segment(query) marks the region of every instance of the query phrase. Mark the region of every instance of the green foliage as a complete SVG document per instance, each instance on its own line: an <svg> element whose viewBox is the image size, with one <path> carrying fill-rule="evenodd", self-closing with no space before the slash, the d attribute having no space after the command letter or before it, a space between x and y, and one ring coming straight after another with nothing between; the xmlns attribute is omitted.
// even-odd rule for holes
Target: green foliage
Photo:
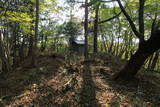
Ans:
<svg viewBox="0 0 160 107"><path fill-rule="evenodd" d="M8 11L7 10L6 15L10 17L8 18L10 21L17 22L31 22L33 20L28 13L19 12L11 11Z"/></svg>
<svg viewBox="0 0 160 107"><path fill-rule="evenodd" d="M57 1L55 0L42 0L40 3L40 7L41 13L46 12L54 14L52 13L58 13L59 11L60 9L61 11L60 7L57 6Z"/></svg>
<svg viewBox="0 0 160 107"><path fill-rule="evenodd" d="M32 18L31 16L29 13L25 12L21 12L11 11L7 11L6 14L8 17L7 16L8 20L8 21L12 22L14 24L15 23L19 23L20 27L22 30L24 34L30 34L34 32L35 31L31 30L31 27L34 26L34 23L32 23L34 19L33 20L33 16Z"/></svg>
<svg viewBox="0 0 160 107"><path fill-rule="evenodd" d="M78 32L80 28L80 24L79 23L70 21L70 22L65 23L64 26L63 33L68 36L72 37L76 35Z"/></svg>
<svg viewBox="0 0 160 107"><path fill-rule="evenodd" d="M100 0L92 0L89 2L89 6L93 6L94 7L100 4Z"/></svg>

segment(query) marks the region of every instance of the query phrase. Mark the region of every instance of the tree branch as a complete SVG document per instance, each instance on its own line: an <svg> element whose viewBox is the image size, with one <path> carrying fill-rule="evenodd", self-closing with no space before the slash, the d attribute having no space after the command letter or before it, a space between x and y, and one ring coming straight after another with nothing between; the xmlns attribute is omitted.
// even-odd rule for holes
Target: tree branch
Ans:
<svg viewBox="0 0 160 107"><path fill-rule="evenodd" d="M144 38L144 6L145 0L139 0L139 31L142 37Z"/></svg>
<svg viewBox="0 0 160 107"><path fill-rule="evenodd" d="M151 34L150 38L152 38L155 34L154 35L156 27L157 14L155 14L155 16L152 22Z"/></svg>
<svg viewBox="0 0 160 107"><path fill-rule="evenodd" d="M136 27L134 23L126 11L122 4L120 0L117 0L118 3L120 8L121 8L121 10L128 21L132 30L137 37L138 39L139 37L140 41L144 41L143 35L142 37L141 35L136 28Z"/></svg>
<svg viewBox="0 0 160 107"><path fill-rule="evenodd" d="M100 0L100 2L108 3L111 2L115 2L117 0L110 0L106 1L104 0Z"/></svg>
<svg viewBox="0 0 160 107"><path fill-rule="evenodd" d="M98 24L101 24L109 21L115 19L113 18L117 18L122 12L121 10L119 13L112 17L105 20L99 22Z"/></svg>

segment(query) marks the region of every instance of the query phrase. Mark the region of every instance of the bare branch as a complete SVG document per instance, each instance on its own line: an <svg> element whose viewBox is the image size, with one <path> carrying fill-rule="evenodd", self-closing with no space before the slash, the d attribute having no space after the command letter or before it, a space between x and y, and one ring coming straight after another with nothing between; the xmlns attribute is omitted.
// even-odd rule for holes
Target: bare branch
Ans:
<svg viewBox="0 0 160 107"><path fill-rule="evenodd" d="M111 2L115 2L117 0L110 0L106 1L104 0L100 0L100 2L108 3Z"/></svg>
<svg viewBox="0 0 160 107"><path fill-rule="evenodd" d="M112 20L118 17L122 12L121 10L119 13L112 17L105 20L99 22L98 24L101 24Z"/></svg>

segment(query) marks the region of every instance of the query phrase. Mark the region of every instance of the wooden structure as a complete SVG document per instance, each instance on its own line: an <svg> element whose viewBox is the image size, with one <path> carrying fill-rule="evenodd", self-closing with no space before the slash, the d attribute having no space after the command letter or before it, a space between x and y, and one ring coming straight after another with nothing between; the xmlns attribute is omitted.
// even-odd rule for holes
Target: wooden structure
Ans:
<svg viewBox="0 0 160 107"><path fill-rule="evenodd" d="M70 50L79 54L83 54L85 50L85 44L84 40L70 40Z"/></svg>

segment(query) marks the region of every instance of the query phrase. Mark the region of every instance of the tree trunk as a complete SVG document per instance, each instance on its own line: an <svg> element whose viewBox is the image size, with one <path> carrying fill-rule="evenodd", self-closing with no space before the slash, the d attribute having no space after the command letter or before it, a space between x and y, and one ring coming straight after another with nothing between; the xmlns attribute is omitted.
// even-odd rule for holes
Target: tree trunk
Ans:
<svg viewBox="0 0 160 107"><path fill-rule="evenodd" d="M149 40L142 42L139 43L139 47L135 54L131 56L131 58L130 59L122 70L122 71L119 72L117 76L116 74L115 80L120 79L126 80L130 80L134 78L134 77L140 69L141 67L149 56L150 56L159 49L160 49L160 31L156 31L150 38Z"/></svg>
<svg viewBox="0 0 160 107"><path fill-rule="evenodd" d="M24 47L25 49L25 36L23 36L23 40L19 50L19 53L20 61L23 61L25 56Z"/></svg>
<svg viewBox="0 0 160 107"><path fill-rule="evenodd" d="M151 65L151 69L154 70L158 61L159 57L159 53L158 50L155 54L155 56L153 60Z"/></svg>
<svg viewBox="0 0 160 107"><path fill-rule="evenodd" d="M151 55L147 53L140 53L140 49L132 56L131 56L130 60L129 60L121 72L116 76L115 80L119 79L120 78L121 78L125 80L129 80L133 79L135 75L144 63L146 59Z"/></svg>
<svg viewBox="0 0 160 107"><path fill-rule="evenodd" d="M18 25L19 24L15 23L13 33L13 71L17 65L17 50L18 46L17 42L18 32Z"/></svg>
<svg viewBox="0 0 160 107"><path fill-rule="evenodd" d="M88 56L88 0L85 0L85 21L84 25L85 33L85 50L84 55L87 60Z"/></svg>
<svg viewBox="0 0 160 107"><path fill-rule="evenodd" d="M99 7L100 3L98 3L97 7L96 5L95 15L94 28L94 42L93 47L94 45L94 51L93 49L94 53L97 53L97 42L98 28L98 17L99 19L98 15L99 16L98 12L99 14Z"/></svg>
<svg viewBox="0 0 160 107"><path fill-rule="evenodd" d="M159 23L159 19L156 23L156 20L157 16L155 16L155 19L153 21L151 30L151 34L150 38L146 41L144 38L144 8L145 0L139 0L139 32L137 29L134 23L129 15L126 11L121 2L121 0L117 0L118 4L127 20L129 23L132 30L136 36L138 39L139 37L139 47L135 54L131 56L131 58L130 59L122 70L122 71L118 73L118 74L115 78L115 80L120 79L126 80L130 80L133 79L136 74L144 63L148 57L158 50L160 49L160 34Z"/></svg>
<svg viewBox="0 0 160 107"><path fill-rule="evenodd" d="M30 33L29 38L28 42L29 41L28 54L27 56L29 57L33 56L33 49L34 35L31 33ZM31 16L34 20L32 20L30 28L30 31L34 31L34 25L35 21L34 14L34 4L31 4L30 10Z"/></svg>
<svg viewBox="0 0 160 107"><path fill-rule="evenodd" d="M153 56L152 54L148 61L148 64L147 69L151 69L151 65L154 57L154 53Z"/></svg>
<svg viewBox="0 0 160 107"><path fill-rule="evenodd" d="M0 30L0 54L1 52L0 57L2 60L2 70L6 72L12 71L11 70L11 66L10 62L9 62L7 57L6 54L4 47L2 38L2 34Z"/></svg>
<svg viewBox="0 0 160 107"><path fill-rule="evenodd" d="M111 36L111 42L110 46L108 50L108 53L112 53L113 45L114 45L114 41L113 34Z"/></svg>
<svg viewBox="0 0 160 107"><path fill-rule="evenodd" d="M41 34L42 32L41 37L41 48L40 49L42 53L45 49L44 44L44 35L42 31Z"/></svg>
<svg viewBox="0 0 160 107"><path fill-rule="evenodd" d="M102 41L104 48L105 52L107 52L107 48L105 38L103 34L101 34L102 40Z"/></svg>
<svg viewBox="0 0 160 107"><path fill-rule="evenodd" d="M33 35L30 35L29 38L29 42L28 53L28 57L32 56L33 46Z"/></svg>
<svg viewBox="0 0 160 107"><path fill-rule="evenodd" d="M31 65L34 66L36 66L36 62L37 48L37 43L38 31L39 17L39 0L36 0L36 15L35 28L35 34L33 38L34 39L33 46L34 51L33 52Z"/></svg>

